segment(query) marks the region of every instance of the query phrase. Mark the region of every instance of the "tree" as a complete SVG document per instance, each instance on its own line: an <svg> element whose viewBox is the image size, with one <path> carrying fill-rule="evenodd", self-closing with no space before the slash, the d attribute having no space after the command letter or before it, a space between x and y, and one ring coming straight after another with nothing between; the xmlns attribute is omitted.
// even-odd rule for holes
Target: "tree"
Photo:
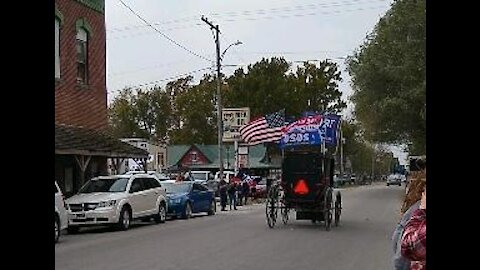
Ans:
<svg viewBox="0 0 480 270"><path fill-rule="evenodd" d="M355 54L347 59L348 70L352 78L352 86L354 90L352 100L355 104L355 111L356 119L365 127L366 135L372 141L384 143L411 143L416 152L420 154L425 153L426 131L426 67L425 63L426 21L426 0L397 0L392 5L391 9L382 17L364 43Z"/></svg>
<svg viewBox="0 0 480 270"><path fill-rule="evenodd" d="M154 87L153 89L147 90L138 89L136 94L130 89L124 89L120 94L113 102L109 109L109 114L110 128L112 135L118 138L125 137L140 137L155 141L165 141L167 136L167 130L170 125L171 119L171 113L169 99L166 92L159 87Z"/></svg>
<svg viewBox="0 0 480 270"><path fill-rule="evenodd" d="M248 65L246 73L243 69L237 69L232 76L227 79L228 87L224 94L225 98L225 105L232 107L250 107L252 117L259 116L278 111L285 108L288 114L293 115L298 115L307 110L327 111L337 112L346 107L346 103L341 100L341 93L338 89L338 82L342 80L336 64L326 61L322 61L319 66L306 62L302 66L298 67L296 73L290 72L291 66L284 58L278 58L274 57L269 60L264 58L260 61L252 65Z"/></svg>
<svg viewBox="0 0 480 270"><path fill-rule="evenodd" d="M198 85L187 88L175 96L175 118L181 123L178 128L172 131L172 143L177 144L191 144L195 143L212 144L216 142L217 131L216 126L216 113L214 105L215 101L214 99L216 88L216 82L214 77L206 73Z"/></svg>
<svg viewBox="0 0 480 270"><path fill-rule="evenodd" d="M250 107L250 112L253 117L259 116L278 111L288 106L293 86L286 74L291 66L282 58L274 58L270 60L264 58L260 61L247 67L246 74L243 69L237 69L232 76L227 79L228 89L223 95L225 107Z"/></svg>
<svg viewBox="0 0 480 270"><path fill-rule="evenodd" d="M293 79L295 83L294 90L292 97L293 102L291 110L297 113L301 113L306 109L313 111L326 111L336 113L340 112L344 108L346 108L346 103L341 98L342 94L338 89L338 84L341 80L341 74L336 64L326 60L319 63L319 68L314 64L304 61L303 66L299 66Z"/></svg>
<svg viewBox="0 0 480 270"><path fill-rule="evenodd" d="M344 157L348 157L350 159L352 166L352 170L355 172L370 174L372 169L372 157L375 161L374 169L376 174L387 174L390 169L391 161L393 158L393 154L384 146L379 144L376 148L372 143L365 140L363 135L363 131L361 125L353 120L342 120L342 130L343 134L342 136L345 140L344 149Z"/></svg>
<svg viewBox="0 0 480 270"><path fill-rule="evenodd" d="M142 137L146 135L141 129L138 124L136 120L137 113L135 109L132 105L135 101L135 96L131 88L126 88L121 90L119 95L115 98L112 104L108 107L109 130L112 135L117 138L134 137Z"/></svg>

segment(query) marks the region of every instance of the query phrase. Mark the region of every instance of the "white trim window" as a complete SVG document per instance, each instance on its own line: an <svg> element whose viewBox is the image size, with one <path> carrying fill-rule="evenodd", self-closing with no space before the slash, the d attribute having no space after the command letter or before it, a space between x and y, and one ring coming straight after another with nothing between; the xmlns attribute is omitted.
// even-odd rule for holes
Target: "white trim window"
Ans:
<svg viewBox="0 0 480 270"><path fill-rule="evenodd" d="M60 78L60 34L60 23L59 19L56 18L55 21L55 77L56 79Z"/></svg>
<svg viewBox="0 0 480 270"><path fill-rule="evenodd" d="M83 84L87 84L88 82L88 34L86 30L82 28L80 28L77 33L76 39L77 61L77 82Z"/></svg>

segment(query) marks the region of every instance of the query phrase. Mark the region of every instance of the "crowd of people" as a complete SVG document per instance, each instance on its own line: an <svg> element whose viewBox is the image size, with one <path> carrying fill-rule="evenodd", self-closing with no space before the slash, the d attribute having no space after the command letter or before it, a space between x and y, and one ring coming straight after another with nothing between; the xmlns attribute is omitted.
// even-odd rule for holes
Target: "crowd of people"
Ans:
<svg viewBox="0 0 480 270"><path fill-rule="evenodd" d="M237 206L247 205L248 198L250 194L250 186L249 181L251 181L248 175L241 172L227 182L224 178L220 179L218 190L219 188L220 199L221 211L227 211L227 203L230 210L237 210Z"/></svg>

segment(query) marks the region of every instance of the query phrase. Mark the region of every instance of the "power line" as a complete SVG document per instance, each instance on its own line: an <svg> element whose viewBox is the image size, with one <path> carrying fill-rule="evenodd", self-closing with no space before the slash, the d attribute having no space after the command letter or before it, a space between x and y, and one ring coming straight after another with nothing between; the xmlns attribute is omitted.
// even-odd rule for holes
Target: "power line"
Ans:
<svg viewBox="0 0 480 270"><path fill-rule="evenodd" d="M270 16L258 17L244 19L247 21L255 21L264 19L269 20L277 19L280 18L282 19L296 17L296 18L310 16L321 14L328 15L334 14L338 14L350 12L361 11L372 10L377 9L384 8L384 6L375 6L371 7L365 8L360 8L347 10L343 10L327 12L314 12L301 14L285 15ZM227 19L222 22L226 23L231 22L236 22L240 20L236 19L232 18L233 19Z"/></svg>
<svg viewBox="0 0 480 270"><path fill-rule="evenodd" d="M156 28L150 23L138 14L130 7L127 5L121 0L119 0L119 2L132 12L132 13L145 23L172 43L186 51L193 55L210 62L213 61L209 59L194 52L182 45L177 42Z"/></svg>
<svg viewBox="0 0 480 270"><path fill-rule="evenodd" d="M269 20L291 18L295 17L296 18L316 15L321 14L327 15L338 14L349 12L362 11L384 8L384 6L373 6L373 7L353 9L349 10L340 10L328 12L316 12L300 14L285 15L269 16L249 18L244 19L246 21L255 21L264 19ZM125 35L115 37L111 38L107 38L107 40L115 40L128 38L149 35L154 34L150 32L144 32L144 33ZM197 27L202 24L195 24L187 26L166 29L166 31L184 29L195 27ZM222 22L228 23L241 21L242 19L227 19Z"/></svg>
<svg viewBox="0 0 480 270"><path fill-rule="evenodd" d="M139 88L157 83L176 79L190 75L195 74L195 73L207 70L212 70L215 68L213 67L206 67L204 68L177 75L145 83L134 85L127 86L125 87L134 88ZM338 61L343 60L346 58L344 57L332 57L330 58L322 59L318 59L296 60L289 60L285 62L292 64L295 63L314 62L318 62L327 60L334 61ZM250 64L223 64L222 67L246 67L252 63L248 63ZM110 90L106 92L109 93L113 94L116 92L121 91L121 89L117 89L119 90Z"/></svg>
<svg viewBox="0 0 480 270"><path fill-rule="evenodd" d="M256 15L264 15L270 13L289 13L297 11L309 10L321 8L341 7L346 6L354 6L352 5L360 6L360 4L366 4L382 2L387 2L384 0L372 0L368 1L354 0L347 1L336 2L326 3L316 3L303 5L299 5L292 7L286 7L266 9L249 10L239 11L233 11L222 13L211 13L207 15L214 17L245 17ZM178 19L174 20L155 23L151 24L154 25L179 24L187 23L198 20L197 16L190 16L182 19ZM121 32L135 30L141 28L148 27L143 25L136 25L119 28L106 29L107 31L112 33L117 32ZM174 28L170 28L170 30L177 29L184 29L200 25L202 24L192 24L182 27Z"/></svg>
<svg viewBox="0 0 480 270"><path fill-rule="evenodd" d="M139 88L150 85L159 83L160 82L169 81L167 80L172 80L183 77L199 72L207 70L212 69L212 67L206 67L204 68L192 71L186 73L173 76L166 78L153 81L136 85L132 85L128 86L125 87L135 88ZM111 93L113 93L112 94L121 90L122 89L118 90L112 90L106 92Z"/></svg>
<svg viewBox="0 0 480 270"><path fill-rule="evenodd" d="M154 32L148 31L144 31L146 32L141 32L137 34L127 34L111 38L107 38L107 40L114 40L128 38L132 37L150 35L155 34ZM164 29L162 30L165 32L176 30L189 29L196 27L202 26L202 24L196 23L197 24L192 24L184 26L175 27ZM119 31L118 34L122 34L123 32L124 31ZM115 34L116 33L112 34L115 35ZM106 35L109 36L109 34Z"/></svg>

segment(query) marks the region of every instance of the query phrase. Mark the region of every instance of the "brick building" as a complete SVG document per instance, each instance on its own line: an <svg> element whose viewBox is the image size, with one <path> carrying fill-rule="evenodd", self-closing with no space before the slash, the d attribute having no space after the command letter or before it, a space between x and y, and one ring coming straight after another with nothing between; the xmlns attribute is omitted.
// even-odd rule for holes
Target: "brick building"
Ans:
<svg viewBox="0 0 480 270"><path fill-rule="evenodd" d="M108 127L107 116L106 65L106 36L104 6L105 0L55 0L55 155L55 177L61 187L68 196L76 192L81 185L89 178L99 174L107 174L107 158L114 159L133 158L144 159L148 158L148 152L122 142L109 136L105 133Z"/></svg>

